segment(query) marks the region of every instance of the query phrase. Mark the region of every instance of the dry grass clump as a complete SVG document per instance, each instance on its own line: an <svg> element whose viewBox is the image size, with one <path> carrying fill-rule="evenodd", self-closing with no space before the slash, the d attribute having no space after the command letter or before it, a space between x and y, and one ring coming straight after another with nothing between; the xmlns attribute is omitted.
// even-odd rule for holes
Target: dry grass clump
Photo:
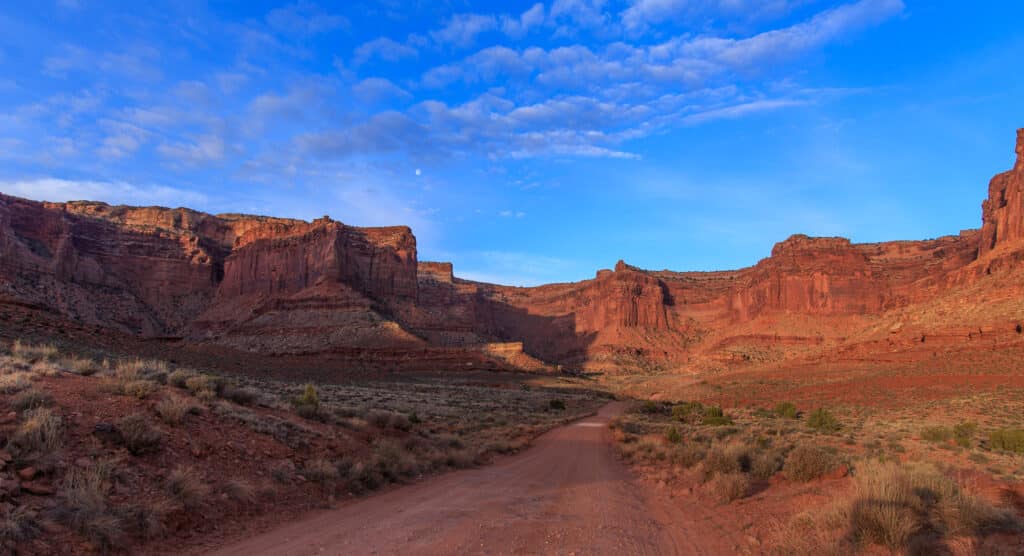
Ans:
<svg viewBox="0 0 1024 556"><path fill-rule="evenodd" d="M185 380L185 386L193 395L202 400L207 401L216 398L219 385L217 380L213 377L204 374L200 374L189 377Z"/></svg>
<svg viewBox="0 0 1024 556"><path fill-rule="evenodd" d="M153 360L133 359L119 362L114 371L117 378L123 382L127 382L135 380L146 379L153 380L162 383L166 382L169 370L169 366L167 362L160 360Z"/></svg>
<svg viewBox="0 0 1024 556"><path fill-rule="evenodd" d="M711 481L709 485L711 490L721 503L728 503L744 497L750 488L750 480L748 476L741 472L731 472L733 473L717 474Z"/></svg>
<svg viewBox="0 0 1024 556"><path fill-rule="evenodd" d="M340 478L338 466L322 458L317 458L306 463L302 470L302 475L308 479L325 486L335 484Z"/></svg>
<svg viewBox="0 0 1024 556"><path fill-rule="evenodd" d="M668 453L668 459L672 464L680 466L687 469L691 468L704 460L706 453L704 449L701 445L693 443L687 443L687 444L677 447Z"/></svg>
<svg viewBox="0 0 1024 556"><path fill-rule="evenodd" d="M154 381L146 379L142 379L138 380L133 380L123 384L123 392L127 395L140 399L145 399L154 393L159 389L159 384Z"/></svg>
<svg viewBox="0 0 1024 556"><path fill-rule="evenodd" d="M12 343L11 350L12 355L28 362L49 361L55 360L58 355L58 349L53 344L31 344L22 342L19 338Z"/></svg>
<svg viewBox="0 0 1024 556"><path fill-rule="evenodd" d="M962 490L957 483L940 472L933 464L867 463L858 469L855 493L848 506L849 526L848 537L855 542L883 545L893 550L901 550L912 546L927 546L929 541L937 537L961 535L983 536L988 533L1000 531L1022 531L1022 523L1011 511L997 508Z"/></svg>
<svg viewBox="0 0 1024 556"><path fill-rule="evenodd" d="M751 459L750 466L750 472L753 477L761 480L765 480L769 479L783 467L783 457L776 451L769 450L758 453Z"/></svg>
<svg viewBox="0 0 1024 556"><path fill-rule="evenodd" d="M162 447L163 433L153 427L146 416L141 414L134 414L122 418L118 424L125 446L132 455L138 456L159 451Z"/></svg>
<svg viewBox="0 0 1024 556"><path fill-rule="evenodd" d="M155 409L160 419L165 423L169 425L178 425L182 423L187 415L196 410L196 408L189 400L176 396L169 396L156 404Z"/></svg>
<svg viewBox="0 0 1024 556"><path fill-rule="evenodd" d="M60 360L58 364L64 369L71 373L83 376L91 376L102 370L102 365L92 359L76 357L65 357Z"/></svg>
<svg viewBox="0 0 1024 556"><path fill-rule="evenodd" d="M231 401L240 405L250 405L256 401L259 395L257 391L251 388L245 387L240 387L232 385L225 385L221 392L221 397Z"/></svg>
<svg viewBox="0 0 1024 556"><path fill-rule="evenodd" d="M395 412L383 410L375 410L368 413L366 418L368 422L379 428L390 428L403 431L407 431L411 429L412 424L409 418L403 414Z"/></svg>
<svg viewBox="0 0 1024 556"><path fill-rule="evenodd" d="M174 502L185 509L193 509L199 507L210 491L209 487L205 484L193 469L185 467L178 467L168 475L166 482L166 490Z"/></svg>
<svg viewBox="0 0 1024 556"><path fill-rule="evenodd" d="M33 456L54 455L62 446L62 434L63 430L61 418L53 413L49 408L38 408L24 412L24 419L10 439L8 445L12 452L22 459L26 459Z"/></svg>
<svg viewBox="0 0 1024 556"><path fill-rule="evenodd" d="M3 375L0 375L0 393L7 394L13 394L26 389L32 386L32 374L21 371Z"/></svg>
<svg viewBox="0 0 1024 556"><path fill-rule="evenodd" d="M705 482L709 481L716 475L724 475L744 472L750 470L750 448L744 444L737 442L723 446L719 445L713 447L707 454L702 464L701 471Z"/></svg>
<svg viewBox="0 0 1024 556"><path fill-rule="evenodd" d="M823 476L835 469L837 463L835 457L827 451L819 447L808 444L801 444L792 450L786 458L783 468L789 478L799 481L809 481Z"/></svg>
<svg viewBox="0 0 1024 556"><path fill-rule="evenodd" d="M222 490L231 500L243 505L251 505L255 503L257 498L256 489L247 481L240 479L231 479L224 483Z"/></svg>
<svg viewBox="0 0 1024 556"><path fill-rule="evenodd" d="M120 546L125 535L124 526L121 518L107 500L106 494L111 482L111 478L102 467L91 467L83 470L75 469L70 470L65 480L64 488L60 495L58 504L54 509L54 516L71 529L92 540L107 550Z"/></svg>
<svg viewBox="0 0 1024 556"><path fill-rule="evenodd" d="M53 406L55 402L53 396L47 392L34 388L29 388L18 394L11 402L11 407L15 410L19 412L27 410Z"/></svg>
<svg viewBox="0 0 1024 556"><path fill-rule="evenodd" d="M40 517L26 506L17 506L3 514L0 518L0 549L14 554L17 546L38 536L41 531Z"/></svg>

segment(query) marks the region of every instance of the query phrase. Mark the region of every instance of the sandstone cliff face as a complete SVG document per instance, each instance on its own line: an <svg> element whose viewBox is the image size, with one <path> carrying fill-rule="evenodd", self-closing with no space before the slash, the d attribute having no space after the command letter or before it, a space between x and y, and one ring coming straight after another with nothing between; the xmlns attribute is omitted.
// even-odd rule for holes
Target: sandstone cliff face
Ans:
<svg viewBox="0 0 1024 556"><path fill-rule="evenodd" d="M982 203L983 221L979 254L983 256L1003 245L1010 245L1024 239L1024 129L1019 129L1017 135L1017 143L1016 147L1017 159L1013 169L994 177L990 182L988 198Z"/></svg>
<svg viewBox="0 0 1024 556"><path fill-rule="evenodd" d="M112 207L98 202L40 203L0 195L0 301L45 311L76 321L146 337L183 336L187 341L267 354L341 354L369 367L424 361L499 366L517 361L530 368L546 368L543 362L602 369L689 367L703 360L722 362L768 361L803 351L832 349L853 337L888 350L896 337L924 344L921 338L961 338L961 330L985 329L983 306L993 309L999 333L1011 338L1021 335L1005 326L1020 313L1019 277L1024 268L1024 132L1019 131L1015 168L992 179L983 209L983 228L932 240L855 244L844 238L813 238L797 234L776 245L769 257L748 268L719 272L645 271L622 262L582 282L519 289L456 279L451 263L418 262L415 239L408 227L356 228L324 218L312 222L240 215L211 215L186 209ZM887 332L893 318L907 325L908 334Z"/></svg>

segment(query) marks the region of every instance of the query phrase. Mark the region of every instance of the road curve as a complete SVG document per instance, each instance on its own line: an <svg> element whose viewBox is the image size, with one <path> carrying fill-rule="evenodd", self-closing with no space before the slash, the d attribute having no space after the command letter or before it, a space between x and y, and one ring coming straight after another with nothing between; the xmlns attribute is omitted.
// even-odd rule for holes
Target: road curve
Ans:
<svg viewBox="0 0 1024 556"><path fill-rule="evenodd" d="M613 452L608 422L623 410L622 402L605 405L597 415L551 431L538 438L531 449L487 467L455 472L307 517L209 553L216 556L401 554L406 555L523 554L717 554L722 547L707 547L686 536L700 533L671 505L642 491Z"/></svg>

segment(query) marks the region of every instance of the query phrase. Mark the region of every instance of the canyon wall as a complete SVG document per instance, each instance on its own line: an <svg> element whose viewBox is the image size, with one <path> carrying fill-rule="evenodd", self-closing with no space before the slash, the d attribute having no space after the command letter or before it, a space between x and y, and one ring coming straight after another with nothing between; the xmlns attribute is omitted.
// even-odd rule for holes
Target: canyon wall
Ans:
<svg viewBox="0 0 1024 556"><path fill-rule="evenodd" d="M458 365L460 352L471 365L489 364L545 368L545 362L574 368L625 369L680 368L701 360L758 360L787 356L799 350L826 350L853 337L884 334L890 318L912 323L914 310L950 327L932 337L958 337L957 326L971 326L989 317L963 309L991 298L1000 300L996 318L1012 323L1022 293L1013 278L1024 264L1024 132L1019 131L1014 168L992 179L983 209L982 228L932 240L855 244L844 238L814 238L797 234L775 245L770 256L749 268L718 272L645 271L622 262L586 281L526 288L501 286L458 279L451 263L418 261L415 238L408 227L356 228L325 217L312 222L242 215L211 215L187 209L115 207L93 202L41 203L0 194L0 301L123 333L150 338L179 338L183 344L217 345L269 355L345 353L373 367L374 362L432 360ZM986 283L1002 284L996 294Z"/></svg>

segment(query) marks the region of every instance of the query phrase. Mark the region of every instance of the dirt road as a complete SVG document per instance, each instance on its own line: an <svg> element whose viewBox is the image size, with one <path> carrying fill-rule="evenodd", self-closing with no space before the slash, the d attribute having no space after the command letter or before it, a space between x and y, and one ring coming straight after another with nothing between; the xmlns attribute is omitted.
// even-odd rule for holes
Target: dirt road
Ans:
<svg viewBox="0 0 1024 556"><path fill-rule="evenodd" d="M546 433L527 451L488 467L453 473L312 516L212 552L222 556L278 555L445 554L705 554L731 553L732 545L712 531L698 531L694 516L683 515L672 505L639 489L626 468L614 455L607 422L622 410L621 403L606 405L598 415Z"/></svg>

